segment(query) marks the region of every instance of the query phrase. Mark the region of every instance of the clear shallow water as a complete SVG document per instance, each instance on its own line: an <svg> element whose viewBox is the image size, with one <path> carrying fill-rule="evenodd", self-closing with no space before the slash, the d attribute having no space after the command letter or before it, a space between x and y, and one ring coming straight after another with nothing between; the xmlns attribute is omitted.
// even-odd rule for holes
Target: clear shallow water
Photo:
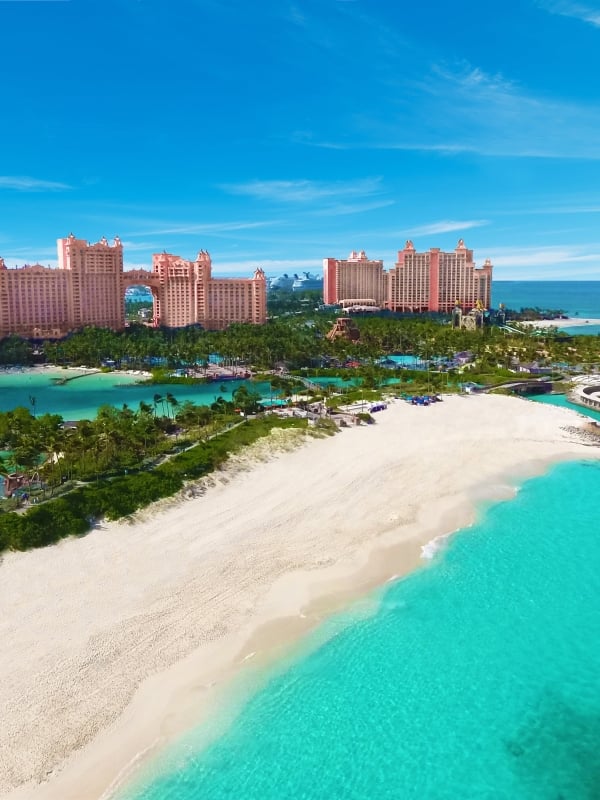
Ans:
<svg viewBox="0 0 600 800"><path fill-rule="evenodd" d="M587 324L589 325L577 326L569 327L568 325L560 326L560 329L566 333L574 336L585 335L593 335L595 336L600 335L600 325Z"/></svg>
<svg viewBox="0 0 600 800"><path fill-rule="evenodd" d="M140 401L152 404L154 395L171 393L181 405L187 400L199 405L210 405L220 396L231 401L233 392L241 385L246 385L252 391L258 392L266 405L280 405L286 402L279 398L279 389L272 390L268 382L252 382L240 380L191 385L166 384L162 385L135 385L142 377L121 372L86 374L62 385L55 384L52 379L56 377L62 378L75 374L74 370L35 369L31 370L0 370L0 411L7 411L21 405L31 410L30 397L35 397L35 414L56 413L68 421L95 417L99 406L107 404L120 408L125 403L134 410L138 408ZM338 377L315 377L307 375L312 381L324 387L349 388L360 384L359 378L346 381ZM384 382L393 385L398 379L390 378Z"/></svg>
<svg viewBox="0 0 600 800"><path fill-rule="evenodd" d="M120 800L223 800L233 798L248 800L389 800L471 800L590 800L598 797L600 782L600 544L597 509L600 480L599 463L579 462L558 465L546 476L526 482L514 499L487 507L481 522L453 537L434 563L375 595L375 612L367 600L345 615L331 620L286 664L255 681L258 688L229 729L216 741L202 749L209 725L199 728L119 795Z"/></svg>
<svg viewBox="0 0 600 800"><path fill-rule="evenodd" d="M246 381L230 381L193 385L135 385L141 377L120 372L83 375L60 386L53 383L52 378L70 376L75 371L41 369L20 371L0 371L0 411L7 411L21 405L31 410L30 397L36 397L35 410L37 414L52 413L61 414L65 420L75 420L95 417L99 406L109 404L119 408L125 403L134 410L138 408L140 401L151 404L155 394L165 395L169 391L180 404L188 400L198 405L211 405L219 395L229 401L234 390L244 383L267 400L271 397L269 383L258 383L250 384Z"/></svg>
<svg viewBox="0 0 600 800"><path fill-rule="evenodd" d="M565 395L545 394L547 395L536 395L528 398L536 402L559 406L559 407L568 408L578 413L600 422L600 411L589 408L570 402Z"/></svg>

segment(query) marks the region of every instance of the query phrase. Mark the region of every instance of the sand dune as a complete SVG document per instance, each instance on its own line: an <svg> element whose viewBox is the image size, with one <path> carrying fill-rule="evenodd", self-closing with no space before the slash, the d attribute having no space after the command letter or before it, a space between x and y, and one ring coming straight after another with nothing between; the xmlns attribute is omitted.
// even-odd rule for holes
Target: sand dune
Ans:
<svg viewBox="0 0 600 800"><path fill-rule="evenodd" d="M426 409L398 402L377 416L377 425L347 429L334 437L316 440L278 432L217 475L186 491L189 497L148 509L132 522L106 524L86 537L28 553L6 555L0 566L0 709L0 795L9 799L97 800L135 756L163 743L198 717L250 654L266 655L315 624L335 606L419 565L423 544L472 521L478 500L509 495L513 479L541 472L553 459L598 457L599 450L577 429L582 420L571 411L506 397L451 397Z"/></svg>

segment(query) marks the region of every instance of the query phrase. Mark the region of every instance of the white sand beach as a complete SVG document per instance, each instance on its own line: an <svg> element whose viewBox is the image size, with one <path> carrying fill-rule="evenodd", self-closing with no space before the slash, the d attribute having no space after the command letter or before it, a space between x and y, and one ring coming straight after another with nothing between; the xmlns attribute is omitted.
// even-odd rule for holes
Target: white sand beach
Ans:
<svg viewBox="0 0 600 800"><path fill-rule="evenodd" d="M32 552L5 554L0 565L0 709L0 796L8 800L99 800L139 755L150 753L201 718L252 653L255 660L270 658L333 610L371 589L422 564L421 548L434 538L471 523L479 500L511 496L514 481L543 472L549 463L564 458L598 458L600 450L592 434L583 434L585 419L568 410L503 396L452 396L425 409L397 401L377 415L377 424L347 429L328 439L310 439L286 453L272 445L288 439L278 432L219 474L203 494L145 511L136 521L106 524L86 537Z"/></svg>

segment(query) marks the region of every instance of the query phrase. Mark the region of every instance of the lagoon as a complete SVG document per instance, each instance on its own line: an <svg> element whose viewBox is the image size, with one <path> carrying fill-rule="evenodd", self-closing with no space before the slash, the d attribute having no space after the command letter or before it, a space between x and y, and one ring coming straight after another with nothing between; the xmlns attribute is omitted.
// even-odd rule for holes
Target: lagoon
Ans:
<svg viewBox="0 0 600 800"><path fill-rule="evenodd" d="M269 382L252 383L246 380L228 380L222 384L218 381L205 384L184 385L178 384L158 384L152 385L138 384L142 376L122 372L96 373L73 369L47 368L36 368L25 370L7 370L0 373L0 411L8 411L20 406L33 410L31 398L35 398L35 414L39 415L48 413L59 414L66 420L94 419L99 407L106 404L119 408L125 404L136 410L141 402L153 404L154 395L172 394L180 405L188 400L197 405L210 405L220 396L231 401L233 392L240 386L245 385L261 394L262 398L268 401L271 393ZM72 378L63 384L57 384L54 379L67 377Z"/></svg>
<svg viewBox="0 0 600 800"><path fill-rule="evenodd" d="M541 395L532 396L528 399L538 402L553 405L564 408L567 408L592 419L600 422L600 412L584 406L570 402L565 394L545 394Z"/></svg>

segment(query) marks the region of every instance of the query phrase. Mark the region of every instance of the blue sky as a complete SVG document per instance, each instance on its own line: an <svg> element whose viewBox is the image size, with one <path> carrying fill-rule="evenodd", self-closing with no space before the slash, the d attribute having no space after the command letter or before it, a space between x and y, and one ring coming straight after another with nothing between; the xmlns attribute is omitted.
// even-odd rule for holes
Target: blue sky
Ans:
<svg viewBox="0 0 600 800"><path fill-rule="evenodd" d="M391 265L408 237L418 249L453 249L462 236L480 264L491 258L497 279L600 279L600 5L597 0L511 0L490 4L474 1L406 3L399 0L9 0L0 0L3 51L0 69L0 252L9 264L56 263L55 239L70 233L92 241L119 234L125 243L126 266L149 266L151 253L166 250L192 259L200 248L211 252L215 274L248 274L258 264L270 275L303 270L320 271L323 257L343 257L356 248Z"/></svg>

